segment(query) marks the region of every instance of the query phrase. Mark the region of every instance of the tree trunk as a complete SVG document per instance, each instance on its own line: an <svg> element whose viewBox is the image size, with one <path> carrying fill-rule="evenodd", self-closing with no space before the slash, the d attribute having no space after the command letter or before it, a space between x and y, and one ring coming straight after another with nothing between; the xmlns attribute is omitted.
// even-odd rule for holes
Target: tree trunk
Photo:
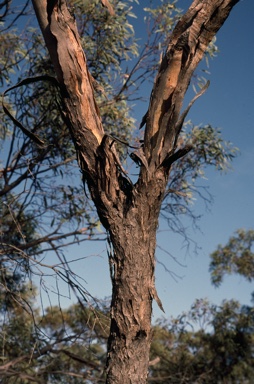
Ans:
<svg viewBox="0 0 254 384"><path fill-rule="evenodd" d="M240 0L194 0L190 8L177 24L172 34L168 48L162 60L154 86L147 115L144 144L133 156L141 163L138 181L134 186L121 166L114 145L114 139L104 133L99 112L94 97L92 83L74 20L69 13L65 0L52 1L40 0L33 0L34 9L55 69L63 101L63 110L77 153L78 160L84 179L87 183L101 221L109 233L113 249L110 260L113 289L111 309L111 326L108 344L107 377L107 384L141 384L146 382L147 378L151 337L151 315L153 298L161 306L154 285L154 258L159 212L166 188L169 174L172 163L191 150L193 144L189 143L177 150L177 140L185 118L192 104L203 91L195 97L186 110L180 115L183 99L193 73L212 39L227 18L231 9Z"/></svg>
<svg viewBox="0 0 254 384"><path fill-rule="evenodd" d="M166 178L163 174L158 174L157 178L142 186L148 192L145 196L137 190L134 200L126 214L110 226L110 235L113 247L113 252L110 259L113 291L111 307L111 323L110 336L108 341L107 384L128 383L147 383L147 378L151 337L151 324L152 302L154 297L162 309L161 304L157 296L154 283L154 276L156 236L160 206L165 188Z"/></svg>

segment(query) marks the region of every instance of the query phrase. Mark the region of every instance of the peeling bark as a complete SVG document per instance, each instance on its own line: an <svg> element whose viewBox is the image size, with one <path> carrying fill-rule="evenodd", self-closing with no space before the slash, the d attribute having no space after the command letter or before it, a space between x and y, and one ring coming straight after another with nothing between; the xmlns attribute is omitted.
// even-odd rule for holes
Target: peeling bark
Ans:
<svg viewBox="0 0 254 384"><path fill-rule="evenodd" d="M179 132L175 130L182 106L183 100L194 71L202 59L209 44L228 16L232 8L240 0L195 0L187 12L178 22L172 34L170 43L161 63L151 97L150 104L147 116L144 146L146 156L149 160L150 168L155 169L162 164L166 157L174 152Z"/></svg>
<svg viewBox="0 0 254 384"><path fill-rule="evenodd" d="M239 0L195 0L187 12L180 20L173 31L170 43L161 64L151 96L146 122L144 145L144 152L140 151L133 155L141 159L141 170L137 183L133 185L121 168L114 147L114 139L104 134L99 111L94 98L92 81L87 67L86 58L81 46L75 22L69 13L65 0L33 0L34 9L55 69L63 100L63 110L77 153L78 162L89 189L102 223L109 232L113 250L110 260L113 291L111 309L111 329L108 343L107 384L139 384L146 383L149 363L149 351L151 340L151 322L152 302L153 298L161 305L156 292L154 281L156 234L160 209L169 177L171 163L191 150L191 145L176 151L178 136L188 111L195 100L190 105L184 113L180 116L183 99L194 71L202 58L208 45L228 16L230 11Z"/></svg>

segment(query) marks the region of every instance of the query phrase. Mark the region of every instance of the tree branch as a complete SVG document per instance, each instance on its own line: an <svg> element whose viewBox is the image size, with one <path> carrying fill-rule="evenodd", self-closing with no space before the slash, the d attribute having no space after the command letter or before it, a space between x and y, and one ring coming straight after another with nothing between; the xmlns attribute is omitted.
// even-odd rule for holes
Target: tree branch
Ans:
<svg viewBox="0 0 254 384"><path fill-rule="evenodd" d="M178 133L176 127L181 129L182 121L178 122L179 115L181 110L183 99L188 87L194 71L201 60L209 44L228 16L232 8L240 0L217 0L213 1L201 0L195 0L189 9L177 24L172 34L171 39L161 64L152 93L146 122L146 126L144 142L145 153L150 167L150 172L160 166L168 155L174 152Z"/></svg>

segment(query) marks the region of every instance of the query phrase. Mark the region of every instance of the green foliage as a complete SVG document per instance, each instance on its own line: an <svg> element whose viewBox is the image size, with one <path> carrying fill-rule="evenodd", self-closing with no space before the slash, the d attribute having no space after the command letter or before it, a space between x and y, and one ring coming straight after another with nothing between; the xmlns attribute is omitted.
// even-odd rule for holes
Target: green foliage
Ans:
<svg viewBox="0 0 254 384"><path fill-rule="evenodd" d="M239 150L230 143L222 139L220 130L212 127L211 125L200 126L193 126L191 122L187 122L181 134L179 141L180 148L187 144L192 144L193 148L188 154L173 164L169 184L162 207L162 216L166 219L171 230L178 232L182 232L182 225L179 219L181 215L190 216L194 221L198 218L193 214L192 206L197 197L201 198L208 204L211 199L207 188L201 186L197 187L197 182L206 178L206 168L213 166L216 170L226 172L229 168L231 163Z"/></svg>
<svg viewBox="0 0 254 384"><path fill-rule="evenodd" d="M24 43L18 35L16 30L9 32L1 33L0 36L0 86L3 86L4 80L8 85L10 82L10 76L12 76L19 67L19 64L25 59L26 51Z"/></svg>
<svg viewBox="0 0 254 384"><path fill-rule="evenodd" d="M191 132L190 138L193 142L195 147L194 150L195 155L194 158L194 162L197 162L196 168L202 175L202 168L208 165L213 165L217 169L221 171L226 171L229 167L233 158L234 158L237 152L237 148L232 146L232 143L224 141L221 136L221 131L212 127L211 125L207 125L203 127L194 127ZM194 168L194 165L191 166ZM193 175L196 177L196 174Z"/></svg>
<svg viewBox="0 0 254 384"><path fill-rule="evenodd" d="M183 12L176 6L177 1L165 2L161 0L154 5L152 0L151 3L151 7L145 7L144 10L148 14L145 16L145 20L150 26L150 31L156 34L157 39L159 35L159 43L161 46L161 48L165 48L169 42L170 33Z"/></svg>
<svg viewBox="0 0 254 384"><path fill-rule="evenodd" d="M36 230L38 223L32 214L27 214L23 211L23 207L20 205L15 197L10 194L0 199L0 293L1 299L0 312L4 312L15 305L17 295L21 297L23 296L23 282L30 274L30 260L29 256L33 254L39 250L39 246L36 241L37 237ZM26 244L31 243L31 247L27 249Z"/></svg>
<svg viewBox="0 0 254 384"><path fill-rule="evenodd" d="M224 383L231 384L241 383L251 384L254 373L253 345L254 315L253 307L241 307L239 303L234 301L224 301L221 306L210 305L207 300L196 300L189 312L169 321L159 321L154 330L154 337L151 350L151 359L158 362L150 367L150 374L151 382L158 383L164 383L185 384L190 383L205 384Z"/></svg>
<svg viewBox="0 0 254 384"><path fill-rule="evenodd" d="M32 292L27 286L23 285L23 308L18 301L10 308L7 314L0 319L0 346L1 354L0 379L3 384L23 384L31 381L41 383L63 383L76 384L96 382L103 379L106 350L105 344L109 331L109 319L108 315L103 307L92 308L82 305L74 305L64 310L55 307L47 308L42 316L35 307Z"/></svg>
<svg viewBox="0 0 254 384"><path fill-rule="evenodd" d="M211 254L210 270L211 274L212 282L215 286L219 286L223 279L224 275L229 274L238 274L245 277L248 281L252 281L254 278L254 255L253 251L254 239L254 230L247 230L239 229L229 240L225 246L219 245L216 251Z"/></svg>

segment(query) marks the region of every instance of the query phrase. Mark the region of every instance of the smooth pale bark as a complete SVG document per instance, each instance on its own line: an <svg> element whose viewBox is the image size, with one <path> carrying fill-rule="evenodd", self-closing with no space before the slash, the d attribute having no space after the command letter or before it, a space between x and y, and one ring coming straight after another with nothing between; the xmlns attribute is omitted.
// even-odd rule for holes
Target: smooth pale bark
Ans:
<svg viewBox="0 0 254 384"><path fill-rule="evenodd" d="M203 56L208 45L228 16L232 8L240 0L195 0L189 9L176 26L172 34L169 46L160 66L151 96L148 112L144 121L146 125L144 143L144 147L134 154L142 163L137 183L134 186L122 169L114 147L114 139L104 133L98 108L95 102L92 83L74 20L71 16L64 0L54 1L33 0L36 15L54 66L62 95L63 103L63 110L77 153L78 161L84 178L88 185L102 223L109 232L113 250L110 258L112 285L111 326L108 344L107 384L139 384L146 383L147 379L151 338L151 315L153 298L161 306L154 284L154 259L158 218L172 163L192 149L192 145L188 144L177 150L177 140L184 120L191 105L180 115L183 99L193 73Z"/></svg>

